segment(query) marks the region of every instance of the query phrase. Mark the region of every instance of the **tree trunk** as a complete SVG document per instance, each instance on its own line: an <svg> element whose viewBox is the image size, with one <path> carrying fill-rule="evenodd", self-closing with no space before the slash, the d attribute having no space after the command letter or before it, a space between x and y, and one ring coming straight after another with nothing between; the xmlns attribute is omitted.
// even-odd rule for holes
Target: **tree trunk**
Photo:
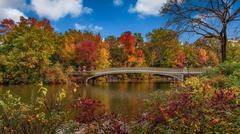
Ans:
<svg viewBox="0 0 240 134"><path fill-rule="evenodd" d="M224 36L224 39L222 39L221 44L221 53L222 63L226 61L227 59L227 49L226 51L227 47L227 40Z"/></svg>
<svg viewBox="0 0 240 134"><path fill-rule="evenodd" d="M225 26L227 25L223 26L223 32L222 30L223 33L221 41L221 53L222 63L226 61L227 59L227 44L228 40L227 33L227 26Z"/></svg>

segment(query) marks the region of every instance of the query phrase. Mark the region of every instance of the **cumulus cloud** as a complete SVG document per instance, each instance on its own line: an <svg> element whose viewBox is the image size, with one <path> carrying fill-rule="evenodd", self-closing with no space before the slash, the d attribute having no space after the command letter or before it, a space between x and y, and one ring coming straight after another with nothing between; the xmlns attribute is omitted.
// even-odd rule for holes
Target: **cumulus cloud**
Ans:
<svg viewBox="0 0 240 134"><path fill-rule="evenodd" d="M103 30L103 27L96 25L91 25L93 24L87 25L81 25L77 23L75 25L75 29L83 31L90 31L95 32L99 32Z"/></svg>
<svg viewBox="0 0 240 134"><path fill-rule="evenodd" d="M4 9L0 9L1 14L0 15L0 20L5 19L11 19L15 21L16 22L18 22L19 21L21 16L22 16L26 18L27 18L24 14L24 13L16 9L10 8L2 8Z"/></svg>
<svg viewBox="0 0 240 134"><path fill-rule="evenodd" d="M0 0L0 20L8 18L8 19L12 19L17 22L19 21L21 16L27 17L25 16L27 15L23 15L25 14L20 10L23 9L26 5L24 0Z"/></svg>
<svg viewBox="0 0 240 134"><path fill-rule="evenodd" d="M83 0L32 0L31 5L32 5L32 9L41 17L46 17L53 20L57 20L67 15L76 16L78 16L84 13L88 14L92 13L93 10L91 8L85 7L83 5Z"/></svg>
<svg viewBox="0 0 240 134"><path fill-rule="evenodd" d="M25 0L0 0L0 8L23 8L25 5Z"/></svg>
<svg viewBox="0 0 240 134"><path fill-rule="evenodd" d="M167 1L168 0L137 0L137 2L134 6L132 5L130 6L129 11L131 13L137 13L141 15L142 16L158 16L160 10Z"/></svg>
<svg viewBox="0 0 240 134"><path fill-rule="evenodd" d="M124 4L123 1L124 0L113 0L113 4L116 6L122 6Z"/></svg>

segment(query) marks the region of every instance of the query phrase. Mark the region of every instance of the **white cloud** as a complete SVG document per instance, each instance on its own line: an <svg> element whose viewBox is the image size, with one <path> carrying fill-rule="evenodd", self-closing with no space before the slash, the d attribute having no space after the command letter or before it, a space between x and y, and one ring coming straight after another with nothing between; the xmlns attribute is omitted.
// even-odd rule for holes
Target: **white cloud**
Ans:
<svg viewBox="0 0 240 134"><path fill-rule="evenodd" d="M77 23L75 25L75 29L83 31L90 31L95 32L99 32L103 30L103 27L96 25L91 25L93 24L87 25L81 25Z"/></svg>
<svg viewBox="0 0 240 134"><path fill-rule="evenodd" d="M16 22L20 21L20 17L22 16L26 18L26 17L23 12L20 11L16 9L10 8L2 8L4 9L0 9L1 14L0 15L0 20L5 19L11 19L15 21Z"/></svg>
<svg viewBox="0 0 240 134"><path fill-rule="evenodd" d="M124 0L113 0L113 4L116 6L122 6L124 4L123 1Z"/></svg>
<svg viewBox="0 0 240 134"><path fill-rule="evenodd" d="M132 13L137 13L141 15L139 16L158 16L160 13L159 12L163 6L167 1L168 0L137 0L137 2L135 6L130 5L129 12Z"/></svg>
<svg viewBox="0 0 240 134"><path fill-rule="evenodd" d="M25 0L0 0L0 8L23 8L25 5Z"/></svg>
<svg viewBox="0 0 240 134"><path fill-rule="evenodd" d="M46 17L53 20L57 20L67 15L76 16L78 16L84 13L90 14L93 10L91 8L85 7L83 5L83 0L32 0L31 4L34 11L41 17Z"/></svg>
<svg viewBox="0 0 240 134"><path fill-rule="evenodd" d="M21 16L27 17L25 16L27 15L23 15L25 14L20 10L23 9L26 5L26 4L24 0L0 0L0 20L8 18L8 19L12 19L17 22L19 21Z"/></svg>

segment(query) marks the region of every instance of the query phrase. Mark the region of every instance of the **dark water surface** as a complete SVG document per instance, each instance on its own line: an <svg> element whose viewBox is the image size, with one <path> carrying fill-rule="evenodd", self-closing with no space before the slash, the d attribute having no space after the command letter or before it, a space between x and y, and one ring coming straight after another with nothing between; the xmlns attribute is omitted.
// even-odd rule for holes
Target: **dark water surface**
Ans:
<svg viewBox="0 0 240 134"><path fill-rule="evenodd" d="M78 87L74 86L60 85L50 86L46 86L48 89L48 95L50 99L58 90L62 89L62 88L66 90L67 97L66 100L69 101L73 100L78 97L95 99L100 101L104 104L106 109L116 113L122 114L126 116L130 116L144 110L143 105L144 100L152 93L157 90L168 90L170 84L161 82L144 82L140 83L110 83L98 84L93 86L79 85ZM35 85L14 85L10 86L0 86L0 94L7 90L11 90L11 93L15 95L20 96L22 101L26 103L32 103L35 101L39 87ZM72 90L76 89L75 94Z"/></svg>

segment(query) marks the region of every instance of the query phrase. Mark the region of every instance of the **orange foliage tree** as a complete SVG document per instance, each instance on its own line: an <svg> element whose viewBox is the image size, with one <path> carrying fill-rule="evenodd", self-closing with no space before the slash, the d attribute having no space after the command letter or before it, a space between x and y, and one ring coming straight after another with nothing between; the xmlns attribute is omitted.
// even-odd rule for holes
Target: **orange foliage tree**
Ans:
<svg viewBox="0 0 240 134"><path fill-rule="evenodd" d="M138 65L137 66L142 64L144 60L144 55L142 51L143 50L137 49L136 50L136 46L137 42L134 36L131 32L126 32L122 34L120 38L120 43L123 44L124 54L127 55L127 59L125 65L126 66L134 66Z"/></svg>
<svg viewBox="0 0 240 134"><path fill-rule="evenodd" d="M186 61L186 56L184 52L182 51L180 52L178 53L180 54L178 54L176 59L175 62L178 67L183 68L185 67Z"/></svg>
<svg viewBox="0 0 240 134"><path fill-rule="evenodd" d="M199 51L199 60L202 65L206 65L208 61L208 57L209 58L206 50L202 48L200 48Z"/></svg>

